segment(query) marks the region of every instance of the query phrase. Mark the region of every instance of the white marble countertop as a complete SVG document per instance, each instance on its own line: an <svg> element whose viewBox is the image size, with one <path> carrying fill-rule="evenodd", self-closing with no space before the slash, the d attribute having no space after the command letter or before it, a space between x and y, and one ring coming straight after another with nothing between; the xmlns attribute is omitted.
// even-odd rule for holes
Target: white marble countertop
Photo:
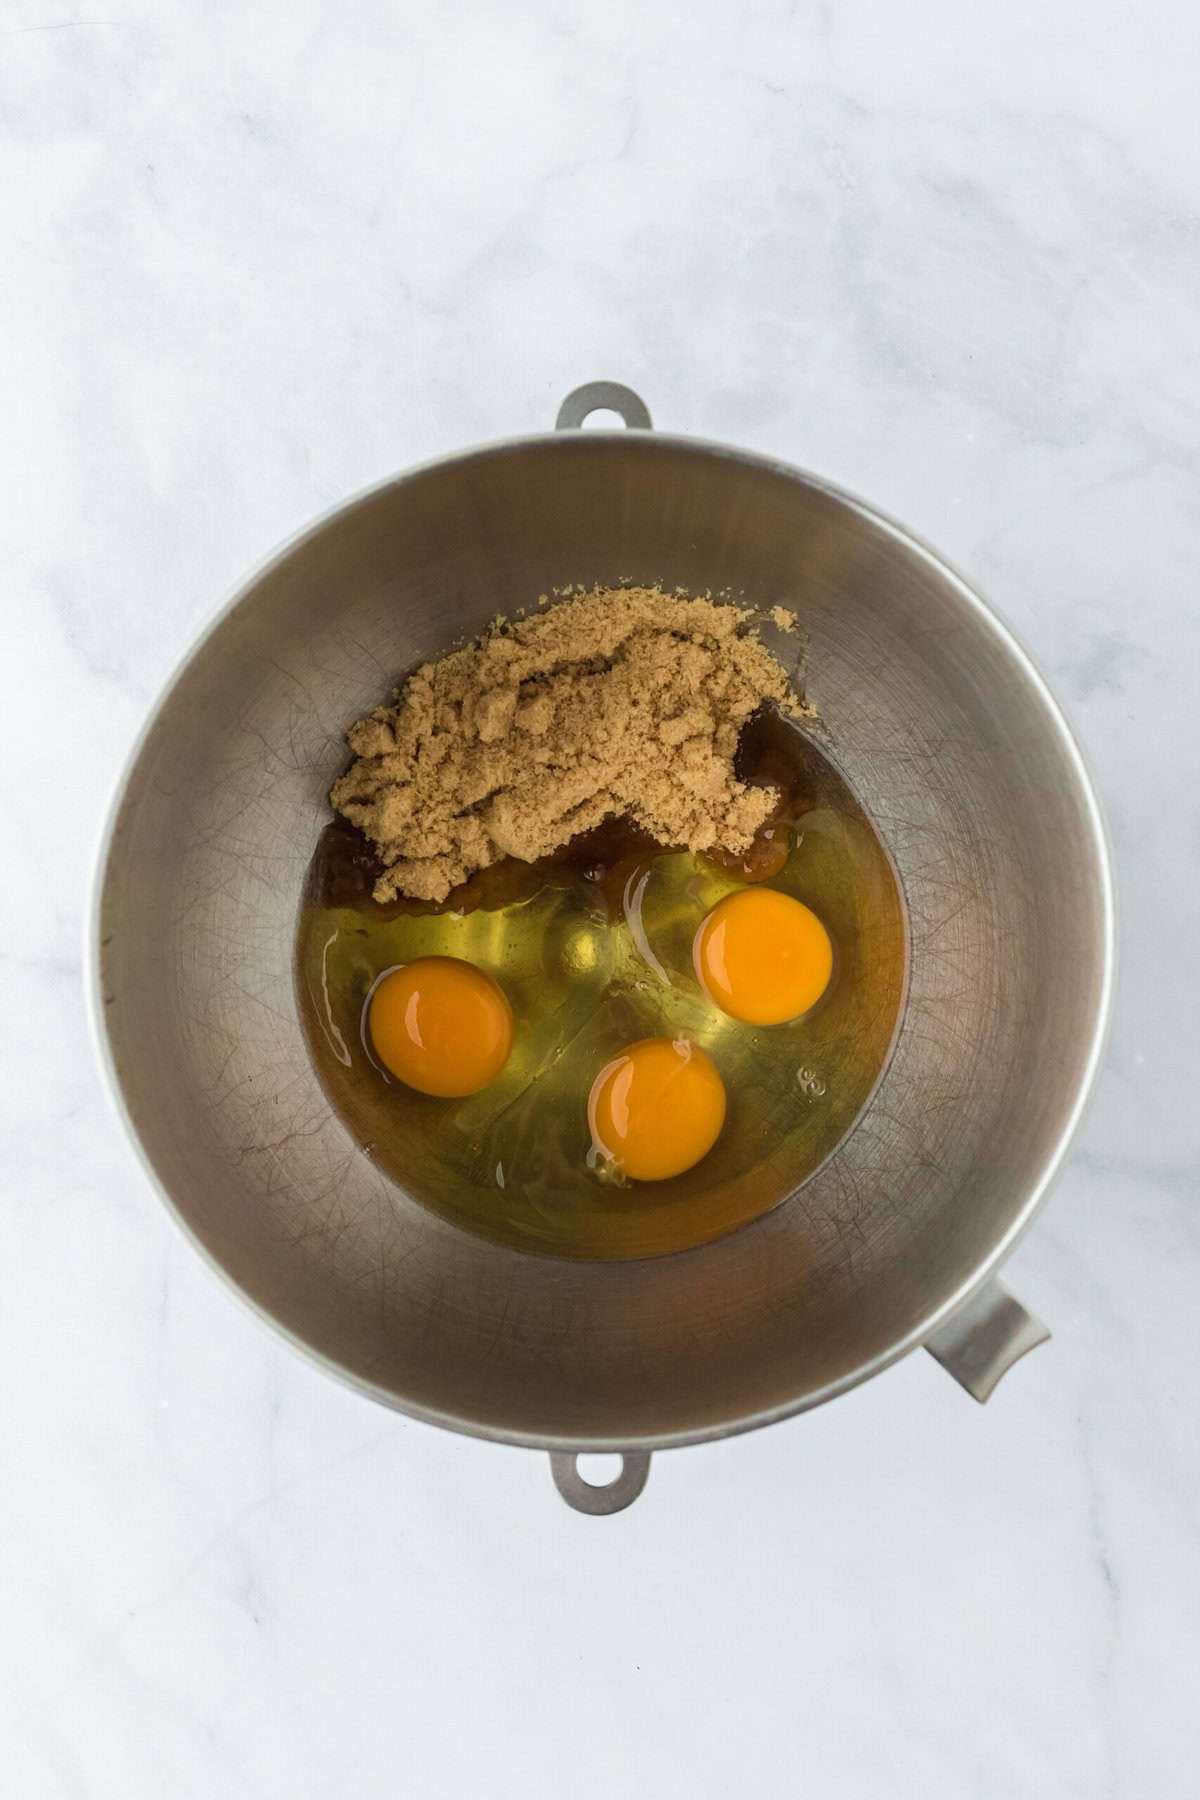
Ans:
<svg viewBox="0 0 1200 1800"><path fill-rule="evenodd" d="M529 1796L800 1794L838 1800L1144 1800L1194 1791L1200 1617L1196 1007L1200 992L1196 721L1200 238L1199 31L1193 0L1059 7L1028 0L976 14L949 0L484 3L116 0L83 19L53 0L7 0L0 29L5 659L4 1203L0 1213L0 1769L20 1800ZM172 1231L108 1113L80 1007L81 901L105 800L145 709L182 649L249 564L323 507L395 469L465 443L547 426L564 391L596 375L642 390L661 425L773 451L861 492L929 538L980 582L1049 671L1092 755L1118 846L1124 915L1122 992L1109 1064L1078 1153L1005 1278L1056 1333L979 1410L922 1354L822 1411L746 1439L658 1458L644 1499L621 1517L591 1522L560 1505L540 1457L465 1441L390 1415L321 1376L239 1310Z"/></svg>

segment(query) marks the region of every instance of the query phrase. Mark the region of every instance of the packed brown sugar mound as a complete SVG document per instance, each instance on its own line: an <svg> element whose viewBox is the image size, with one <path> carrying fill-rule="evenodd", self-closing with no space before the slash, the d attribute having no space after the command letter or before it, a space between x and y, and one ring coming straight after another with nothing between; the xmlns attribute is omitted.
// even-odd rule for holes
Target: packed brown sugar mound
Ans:
<svg viewBox="0 0 1200 1800"><path fill-rule="evenodd" d="M666 847L742 851L773 808L774 790L744 786L735 776L734 757L741 725L766 700L798 715L805 710L778 661L750 629L750 613L731 605L638 587L581 593L530 617L496 623L481 639L417 670L398 692L395 704L361 719L347 735L356 760L331 792L332 805L370 838L384 866L374 896L383 903L402 895L436 903L474 872L508 856L532 862L612 815L628 814Z"/></svg>

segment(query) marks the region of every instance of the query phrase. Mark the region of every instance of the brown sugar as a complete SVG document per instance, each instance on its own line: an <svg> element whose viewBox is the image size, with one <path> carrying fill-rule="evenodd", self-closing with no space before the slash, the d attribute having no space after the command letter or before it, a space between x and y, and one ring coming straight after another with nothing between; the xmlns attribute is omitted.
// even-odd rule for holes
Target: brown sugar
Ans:
<svg viewBox="0 0 1200 1800"><path fill-rule="evenodd" d="M666 847L743 852L776 803L774 789L745 786L735 775L734 756L743 723L766 701L799 716L806 710L777 660L751 630L752 613L731 604L631 587L582 593L525 618L497 622L478 640L418 669L398 691L394 704L362 718L347 735L356 760L332 790L332 805L371 840L385 869L373 891L380 902L404 896L438 903L471 874L507 856L532 862L614 815L627 815Z"/></svg>

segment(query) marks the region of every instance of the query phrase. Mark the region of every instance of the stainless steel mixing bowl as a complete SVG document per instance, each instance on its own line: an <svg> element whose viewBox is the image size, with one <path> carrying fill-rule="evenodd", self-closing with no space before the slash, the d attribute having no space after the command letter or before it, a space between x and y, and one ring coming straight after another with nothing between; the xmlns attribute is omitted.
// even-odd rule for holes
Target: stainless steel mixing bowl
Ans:
<svg viewBox="0 0 1200 1800"><path fill-rule="evenodd" d="M94 963L98 1032L120 1106L164 1199L195 1244L258 1313L324 1366L385 1403L449 1428L550 1451L560 1492L583 1511L616 1511L642 1489L650 1452L760 1426L831 1398L924 1343L981 1399L1011 1360L1047 1334L993 1279L1065 1157L1101 1055L1114 975L1114 892L1101 812L1076 744L1036 669L978 595L934 553L868 506L799 471L737 449L654 433L642 402L614 384L592 384L564 402L560 428L614 406L633 430L555 432L454 455L389 482L319 521L253 576L186 658L146 727L114 810L98 886ZM757 1223L694 1251L646 1261L591 1263L520 1254L459 1230L393 1187L350 1139L317 1086L298 1024L291 965L297 900L350 724L409 665L558 585L626 577L795 607L810 637L807 686L829 727L833 751L895 860L911 921L911 989L893 1057L868 1109L818 1174ZM622 1474L606 1489L580 1478L577 1453L622 1450Z"/></svg>

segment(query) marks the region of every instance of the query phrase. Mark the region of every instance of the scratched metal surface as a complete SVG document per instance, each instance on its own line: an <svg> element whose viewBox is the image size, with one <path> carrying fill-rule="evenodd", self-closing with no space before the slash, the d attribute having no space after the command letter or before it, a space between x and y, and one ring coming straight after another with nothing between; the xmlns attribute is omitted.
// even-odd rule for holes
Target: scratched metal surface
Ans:
<svg viewBox="0 0 1200 1800"><path fill-rule="evenodd" d="M591 433L518 442L443 462L376 491L315 529L256 577L190 656L147 731L115 820L100 902L100 997L117 1084L148 1162L183 1226L258 1311L332 1368L393 1404L465 1430L535 1444L632 1446L687 1441L766 1421L839 1392L909 1346L995 1262L1026 1222L1070 1129L1102 1028L1111 921L1102 828L1068 735L1027 662L957 577L895 527L817 483L757 459L658 435ZM561 583L631 577L794 606L811 636L807 687L827 722L831 747L896 860L912 928L910 991L897 1049L869 1110L827 1165L772 1215L724 1240L684 1254L641 1263L587 1264L524 1256L468 1235L427 1212L381 1177L351 1141L317 1087L298 1025L291 963L296 902L349 724L408 664Z"/></svg>

